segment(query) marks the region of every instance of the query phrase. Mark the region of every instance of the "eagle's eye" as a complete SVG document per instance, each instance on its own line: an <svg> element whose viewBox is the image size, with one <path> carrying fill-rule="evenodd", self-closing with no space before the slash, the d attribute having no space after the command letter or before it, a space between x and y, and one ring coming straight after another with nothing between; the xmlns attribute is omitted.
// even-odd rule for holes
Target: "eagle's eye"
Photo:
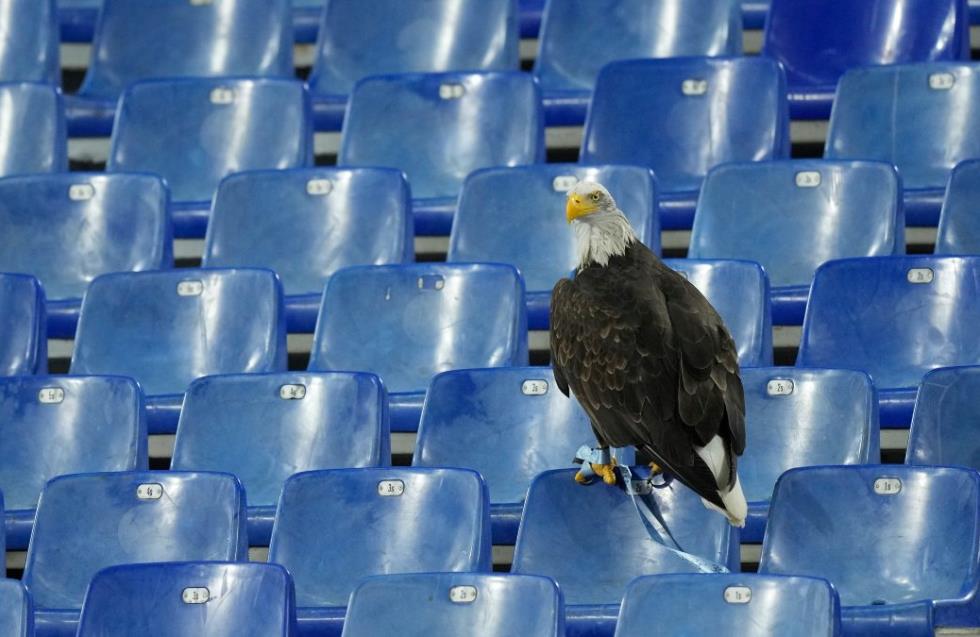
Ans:
<svg viewBox="0 0 980 637"><path fill-rule="evenodd" d="M596 191L591 194L591 199L595 202L599 202L601 195L599 191Z"/></svg>

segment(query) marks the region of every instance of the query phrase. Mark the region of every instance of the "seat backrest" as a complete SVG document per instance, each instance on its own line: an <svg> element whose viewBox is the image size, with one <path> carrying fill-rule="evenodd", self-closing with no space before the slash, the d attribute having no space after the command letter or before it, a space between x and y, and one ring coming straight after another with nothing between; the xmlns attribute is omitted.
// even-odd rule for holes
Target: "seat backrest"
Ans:
<svg viewBox="0 0 980 637"><path fill-rule="evenodd" d="M638 237L656 253L660 253L660 230L658 214L656 181L650 169L627 166L603 166L589 167L570 164L541 164L532 166L484 169L471 174L464 183L450 238L447 260L459 262L499 262L512 264L521 272L529 291L550 291L559 279L567 276L578 264L575 234L569 230L564 211L567 192L579 181L595 181L605 186L630 221Z"/></svg>
<svg viewBox="0 0 980 637"><path fill-rule="evenodd" d="M980 310L980 257L949 257L909 256L841 260L827 263L818 270L811 290L797 362L798 366L854 369L868 372L879 389L917 387L926 372L937 367L980 364L980 340L976 336L976 319Z"/></svg>
<svg viewBox="0 0 980 637"><path fill-rule="evenodd" d="M63 172L68 171L67 132L62 99L57 89L53 85L28 83L0 84L0 103L4 116L0 122L0 176L40 173Z"/></svg>
<svg viewBox="0 0 980 637"><path fill-rule="evenodd" d="M27 592L22 583L16 580L0 578L0 634L11 637L34 637L33 607L30 596Z"/></svg>
<svg viewBox="0 0 980 637"><path fill-rule="evenodd" d="M906 458L906 464L927 465L962 465L980 470L980 366L936 369L926 374L919 388L913 415Z"/></svg>
<svg viewBox="0 0 980 637"><path fill-rule="evenodd" d="M18 376L47 372L47 349L45 295L40 283L32 276L12 274L0 274L0 376Z"/></svg>
<svg viewBox="0 0 980 637"><path fill-rule="evenodd" d="M325 290L316 328L309 367L313 371L344 370L372 372L380 376L390 392L424 392L434 374L454 369L527 365L527 327L523 281L514 267L497 264L420 264L405 266L375 266L347 268L332 276Z"/></svg>
<svg viewBox="0 0 980 637"><path fill-rule="evenodd" d="M366 78L356 85L350 98L344 123L337 164L345 166L386 166L402 170L407 174L414 198L456 197L466 176L476 169L494 166L510 166L535 163L544 160L544 124L539 90L533 78L526 73L460 73L398 75Z"/></svg>
<svg viewBox="0 0 980 637"><path fill-rule="evenodd" d="M0 271L30 273L40 279L49 299L80 299L88 284L99 275L112 272L152 270L173 267L172 238L167 187L159 177L152 175L126 174L72 174L13 177L0 180Z"/></svg>
<svg viewBox="0 0 980 637"><path fill-rule="evenodd" d="M403 175L396 170L371 168L349 169L315 168L237 173L226 178L219 185L210 217L202 264L206 267L254 266L272 269L281 276L286 294L320 294L328 277L341 268L356 265L379 265L412 261L414 257L414 238L410 191Z"/></svg>
<svg viewBox="0 0 980 637"><path fill-rule="evenodd" d="M973 469L886 465L878 466L818 467L791 470L781 477L775 489L758 572L823 577L835 585L844 606L913 602L925 599L956 599L977 588L980 547L980 475Z"/></svg>
<svg viewBox="0 0 980 637"><path fill-rule="evenodd" d="M674 59L621 61L609 64L599 74L587 119L579 162L590 164L613 163L635 164L653 168L663 192L698 190L707 171L718 164L733 161L757 161L789 157L788 112L785 79L778 63L762 58L682 58Z"/></svg>
<svg viewBox="0 0 980 637"><path fill-rule="evenodd" d="M344 623L343 637L384 637L400 634L443 636L466 635L473 637L510 637L514 635L529 637L564 637L564 609L561 594L553 581L540 577L503 574L440 573L426 574L392 575L365 579L353 592Z"/></svg>
<svg viewBox="0 0 980 637"><path fill-rule="evenodd" d="M343 607L361 577L394 573L490 571L490 540L489 503L485 484L476 472L460 469L391 468L387 469L343 469L302 473L287 480L280 499L270 545L269 561L284 565L295 578L299 607Z"/></svg>
<svg viewBox="0 0 980 637"><path fill-rule="evenodd" d="M171 0L104 0L96 26L89 69L79 93L88 97L116 99L129 84L145 79L214 76L293 76L293 29L289 0L209 0L205 1Z"/></svg>
<svg viewBox="0 0 980 637"><path fill-rule="evenodd" d="M210 637L232 637L238 635L260 635L272 637L293 637L296 633L295 598L291 576L278 565L255 563L195 563L191 562L129 565L111 567L98 572L93 579L86 595L77 635L81 637L124 637L137 634L161 637L179 637L189 635L206 635Z"/></svg>
<svg viewBox="0 0 980 637"><path fill-rule="evenodd" d="M312 163L312 119L308 94L300 81L284 79L243 79L221 78L146 81L131 85L121 97L114 127L107 168L111 172L131 171L155 173L166 179L175 202L210 202L221 179L231 173L256 169L282 169L306 166Z"/></svg>
<svg viewBox="0 0 980 637"><path fill-rule="evenodd" d="M60 57L60 36L58 14L55 0L8 0L0 4L0 24L4 24L4 37L0 39L0 82L20 81L42 82L58 86L61 80Z"/></svg>
<svg viewBox="0 0 980 637"><path fill-rule="evenodd" d="M817 267L828 260L852 257L905 254L904 218L901 182L894 167L883 163L809 160L776 162L751 162L722 165L712 170L704 181L694 221L688 258L731 258L757 261L764 267L773 286L809 286Z"/></svg>
<svg viewBox="0 0 980 637"><path fill-rule="evenodd" d="M967 160L956 165L952 172L947 187L940 217L935 247L935 254L965 254L980 255L980 208L976 208L976 202L980 200L980 160Z"/></svg>
<svg viewBox="0 0 980 637"><path fill-rule="evenodd" d="M774 635L789 637L837 637L840 633L840 609L837 593L827 581L815 578L746 574L667 574L640 578L631 583L625 595L616 628L615 637L637 637L649 635L650 626L659 626L657 634L666 637L682 637L688 635L711 635L715 637L768 637Z"/></svg>
<svg viewBox="0 0 980 637"><path fill-rule="evenodd" d="M739 1L692 0L550 0L543 14L534 72L545 90L591 90L601 68L612 61L640 58L662 58L696 56L736 56L742 54L742 16Z"/></svg>
<svg viewBox="0 0 980 637"><path fill-rule="evenodd" d="M574 479L575 469L543 472L532 482L519 529L512 568L513 573L545 575L556 580L568 604L619 604L628 583L637 576L662 573L695 571L692 564L664 548L672 545L669 538L662 544L651 537L631 499L622 489L600 483L583 486ZM665 523L682 549L699 557L737 570L739 563L739 543L737 531L723 516L706 508L699 497L675 480L669 487L654 490L652 497Z"/></svg>
<svg viewBox="0 0 980 637"><path fill-rule="evenodd" d="M248 545L245 528L245 495L238 481L229 474L168 472L120 472L62 476L49 481L41 495L23 577L37 607L47 609L80 609L89 582L100 569L121 564L179 561L245 561Z"/></svg>
<svg viewBox="0 0 980 637"><path fill-rule="evenodd" d="M945 188L951 169L960 161L980 156L980 126L972 124L980 118L980 108L975 97L980 91L980 66L966 63L924 63L911 65L861 68L847 72L839 81L826 142L825 157L832 159L860 159L884 161L898 166L905 189Z"/></svg>
<svg viewBox="0 0 980 637"><path fill-rule="evenodd" d="M327 0L323 9L313 70L310 80L311 91L318 94L347 95L355 83L367 76L415 72L476 71L498 71L517 70L519 62L518 0L480 0L477 4L463 0L430 0L423 2L405 2L401 0L374 0L371 11L364 11L362 0Z"/></svg>
<svg viewBox="0 0 980 637"><path fill-rule="evenodd" d="M148 395L183 394L193 379L212 374L280 371L286 369L286 341L282 291L278 279L271 271L254 269L185 269L177 271L111 274L97 278L90 286L82 305L70 370L71 374L116 374L134 377Z"/></svg>

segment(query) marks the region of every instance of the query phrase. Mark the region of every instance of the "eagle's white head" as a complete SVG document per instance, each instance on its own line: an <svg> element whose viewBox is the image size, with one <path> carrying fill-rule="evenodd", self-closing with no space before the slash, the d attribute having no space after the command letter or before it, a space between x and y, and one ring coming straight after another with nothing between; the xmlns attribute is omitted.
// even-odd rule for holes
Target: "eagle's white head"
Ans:
<svg viewBox="0 0 980 637"><path fill-rule="evenodd" d="M624 214L618 208L615 201L606 188L595 182L583 181L578 183L568 192L566 204L566 216L568 223L572 225L576 234L579 258L579 270L593 262L604 267L612 256L624 255L630 244L636 241L636 236Z"/></svg>

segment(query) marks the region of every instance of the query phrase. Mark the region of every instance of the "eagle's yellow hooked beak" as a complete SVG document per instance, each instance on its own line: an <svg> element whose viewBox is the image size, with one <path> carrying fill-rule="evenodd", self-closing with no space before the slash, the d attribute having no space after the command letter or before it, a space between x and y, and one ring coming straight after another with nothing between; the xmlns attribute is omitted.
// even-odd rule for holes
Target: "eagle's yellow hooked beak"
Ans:
<svg viewBox="0 0 980 637"><path fill-rule="evenodd" d="M566 204L566 217L568 224L582 216L593 212L596 208L595 204L588 199L576 194L568 196Z"/></svg>

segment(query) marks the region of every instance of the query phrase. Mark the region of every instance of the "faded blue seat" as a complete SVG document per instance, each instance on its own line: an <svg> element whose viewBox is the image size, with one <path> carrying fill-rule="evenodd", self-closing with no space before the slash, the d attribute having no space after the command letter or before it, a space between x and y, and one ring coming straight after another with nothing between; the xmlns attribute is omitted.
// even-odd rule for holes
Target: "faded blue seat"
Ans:
<svg viewBox="0 0 980 637"><path fill-rule="evenodd" d="M307 169L259 171L234 174L221 181L214 201L202 261L204 267L256 266L272 269L281 277L286 297L287 324L290 332L313 333L325 282L336 270L353 265L379 265L414 261L414 240L410 190L404 177L399 171L373 168L346 169L311 168Z"/></svg>
<svg viewBox="0 0 980 637"><path fill-rule="evenodd" d="M766 273L758 263L748 261L713 259L665 259L664 263L684 276L699 290L718 312L732 336L738 350L739 362L742 367L755 367L772 365L773 353L769 279Z"/></svg>
<svg viewBox="0 0 980 637"><path fill-rule="evenodd" d="M0 139L0 177L27 174L61 172L68 171L67 137L62 98L56 86L36 83L0 83L0 98L5 126Z"/></svg>
<svg viewBox="0 0 980 637"><path fill-rule="evenodd" d="M694 221L688 258L731 258L757 261L766 269L771 283L775 324L801 325L814 272L819 265L829 260L852 257L905 254L904 218L901 182L894 167L882 163L839 161L797 160L776 162L751 162L722 165L709 172L702 188Z"/></svg>
<svg viewBox="0 0 980 637"><path fill-rule="evenodd" d="M595 81L601 68L612 61L641 58L666 58L696 56L737 56L742 54L742 14L738 2L705 0L549 0L543 13L534 73L541 83L548 125L579 125L584 122Z"/></svg>
<svg viewBox="0 0 980 637"><path fill-rule="evenodd" d="M46 83L56 86L60 85L61 79L59 44L59 22L55 0L9 0L0 4L0 24L4 24L4 34L0 41L0 82L21 81Z"/></svg>
<svg viewBox="0 0 980 637"><path fill-rule="evenodd" d="M450 237L447 262L499 262L512 264L522 273L527 289L529 329L543 330L548 328L551 290L558 280L567 276L578 264L575 235L569 229L564 213L566 193L578 181L592 181L604 184L627 216L640 239L656 253L660 253L660 234L655 177L649 169L626 166L607 166L587 167L571 164L542 164L511 168L489 168L474 172L464 182Z"/></svg>
<svg viewBox="0 0 980 637"><path fill-rule="evenodd" d="M96 377L32 376L0 379L0 488L6 499L5 533L8 547L17 550L27 549L38 499L46 482L59 475L106 471L147 470L147 431L142 393L134 380L122 377Z"/></svg>
<svg viewBox="0 0 980 637"><path fill-rule="evenodd" d="M531 484L518 534L512 566L512 573L545 575L556 580L565 597L568 635L611 634L626 586L634 577L659 573L695 572L693 565L651 538L629 496L620 488L598 483L583 487L574 480L575 468L543 472ZM653 491L653 497L664 521L681 547L688 552L736 571L740 568L738 531L719 513L708 510L692 491L674 481L670 486Z"/></svg>
<svg viewBox="0 0 980 637"><path fill-rule="evenodd" d="M500 72L476 73L455 73L395 75L366 78L356 85L350 98L337 161L341 166L385 166L400 169L407 174L412 191L416 235L448 235L457 199L464 180L472 171L485 167L522 165L543 162L545 155L543 112L537 82L528 73Z"/></svg>
<svg viewBox="0 0 980 637"><path fill-rule="evenodd" d="M553 581L540 577L500 574L441 573L378 576L366 579L353 592L344 626L343 637L387 637L400 634L427 635L434 637L455 637L459 635L474 637L564 637L564 611L561 593Z"/></svg>
<svg viewBox="0 0 980 637"><path fill-rule="evenodd" d="M488 495L483 480L473 471L458 469L391 468L387 469L342 469L302 473L287 479L280 499L269 552L269 561L285 566L295 578L299 621L305 632L339 635L348 599L361 578L372 575L429 572L491 572L491 548Z"/></svg>
<svg viewBox="0 0 980 637"><path fill-rule="evenodd" d="M820 467L791 470L777 484L758 572L819 577L829 580L838 591L843 609L844 633L850 635L880 635L885 634L932 635L934 627L975 627L980 611L980 576L976 567L980 556L980 475L974 469L885 465L877 466Z"/></svg>
<svg viewBox="0 0 980 637"><path fill-rule="evenodd" d="M860 159L884 161L897 166L903 181L907 224L911 226L936 226L946 185L953 167L960 161L980 156L980 127L973 124L980 115L975 96L980 95L980 66L970 63L938 62L899 66L871 67L849 71L840 79L825 147L825 157L831 159Z"/></svg>
<svg viewBox="0 0 980 637"><path fill-rule="evenodd" d="M920 386L913 414L905 464L924 465L958 465L980 469L980 366L937 368L925 375Z"/></svg>
<svg viewBox="0 0 980 637"><path fill-rule="evenodd" d="M73 636L85 593L93 576L103 568L122 564L181 561L244 561L248 555L245 525L245 495L238 480L228 474L168 472L156 471L80 474L58 477L47 483L39 501L35 526L27 556L23 580L33 598L38 636Z"/></svg>
<svg viewBox="0 0 980 637"><path fill-rule="evenodd" d="M427 73L457 71L517 71L519 66L518 0L481 0L476 4L466 0L429 0L425 2L405 2L401 0L375 0L370 11L365 11L361 0L319 0L323 8L320 14L319 35L309 86L314 98L318 130L340 130L348 97L357 82L368 76L405 73Z"/></svg>
<svg viewBox="0 0 980 637"><path fill-rule="evenodd" d="M173 267L172 235L168 205L168 189L161 179L153 175L64 173L15 177L0 180L0 271L30 273L41 280L47 296L48 337L69 339L74 335L81 299L89 283L100 274L124 271L154 270Z"/></svg>
<svg viewBox="0 0 980 637"><path fill-rule="evenodd" d="M746 526L741 533L741 542L762 543L773 488L780 475L788 469L803 466L838 464L875 464L880 463L878 405L875 389L868 375L854 370L781 368L743 368L741 375L745 396L747 441L745 453L739 460L738 471L749 508Z"/></svg>
<svg viewBox="0 0 980 637"><path fill-rule="evenodd" d="M271 564L249 563L188 562L115 566L99 571L92 580L82 608L78 637L128 637L134 635L152 635L159 637L258 635L273 637L294 637L296 633L295 600L292 579L284 568Z"/></svg>
<svg viewBox="0 0 980 637"><path fill-rule="evenodd" d="M30 596L21 582L11 579L0 579L0 634L11 637L34 637L34 629L33 606Z"/></svg>
<svg viewBox="0 0 980 637"><path fill-rule="evenodd" d="M260 169L284 169L312 165L313 145L309 96L300 81L282 79L204 78L139 82L126 89L120 100L107 166L110 172L149 172L163 176L171 190L176 237L204 237L212 200L221 179L233 172Z"/></svg>
<svg viewBox="0 0 980 637"><path fill-rule="evenodd" d="M47 373L47 350L45 296L40 283L33 276L14 274L0 274L0 377L39 374Z"/></svg>
<svg viewBox="0 0 980 637"><path fill-rule="evenodd" d="M236 475L244 486L248 500L248 521L250 544L267 547L283 482L293 474L311 470L350 467L387 466L390 462L386 391L378 378L368 374L286 372L275 374L251 374L204 377L193 382L186 393L179 421L171 466L173 470L221 471Z"/></svg>
<svg viewBox="0 0 980 637"><path fill-rule="evenodd" d="M253 269L184 269L171 271L109 274L97 278L90 285L82 305L70 370L70 374L112 374L134 377L147 395L149 433L174 433L184 392L195 378L216 374L284 371L286 367L286 336L281 285L272 271Z"/></svg>
<svg viewBox="0 0 980 637"><path fill-rule="evenodd" d="M363 266L344 269L332 276L325 289L309 361L310 371L366 371L379 375L389 393L391 425L392 431L416 431L423 401L432 376L453 369L520 366L528 363L527 328L523 280L513 267L499 264L428 264L403 266Z"/></svg>
<svg viewBox="0 0 980 637"><path fill-rule="evenodd" d="M830 114L838 81L846 71L859 67L970 58L969 24L966 0L879 0L875 2L828 2L821 0L772 0L763 38L762 54L781 63L786 71L793 119L826 119Z"/></svg>
<svg viewBox="0 0 980 637"><path fill-rule="evenodd" d="M926 372L937 367L980 364L980 341L977 337L976 319L980 310L980 257L907 256L840 260L828 263L818 269L811 292L797 362L798 366L854 369L867 372L875 383L879 396L882 427L907 427L910 421L917 388Z"/></svg>
<svg viewBox="0 0 980 637"><path fill-rule="evenodd" d="M980 255L980 211L974 203L980 199L980 160L966 160L956 165L951 174L946 190L939 221L935 250L935 254L961 254Z"/></svg>

